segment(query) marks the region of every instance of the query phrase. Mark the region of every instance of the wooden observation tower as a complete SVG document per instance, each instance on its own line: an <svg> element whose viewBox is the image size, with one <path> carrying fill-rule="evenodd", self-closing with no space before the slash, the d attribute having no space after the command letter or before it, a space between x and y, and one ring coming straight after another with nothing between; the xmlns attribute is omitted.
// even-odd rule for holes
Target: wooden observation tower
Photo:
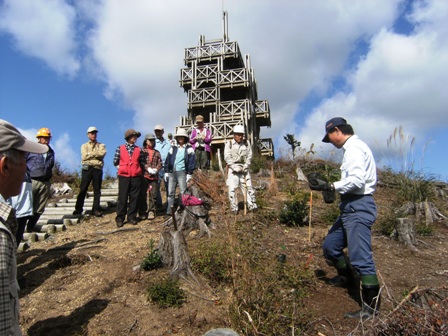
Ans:
<svg viewBox="0 0 448 336"><path fill-rule="evenodd" d="M223 22L224 34L222 39L210 40L206 41L204 35L200 36L198 46L186 48L184 60L186 67L180 70L180 85L188 95L188 115L180 117L180 125L175 129L184 128L189 134L194 127L194 123L196 115L203 115L206 126L212 131L213 139L211 147L214 155L218 152L223 153L225 141L233 138L233 127L239 124L245 127L246 137L252 145L253 152L273 158L274 154L273 141L269 138L264 140L260 136L260 128L271 125L269 104L267 100L258 100L257 85L251 65L249 55L242 56L237 41L229 41L228 32L227 12L223 12Z"/></svg>

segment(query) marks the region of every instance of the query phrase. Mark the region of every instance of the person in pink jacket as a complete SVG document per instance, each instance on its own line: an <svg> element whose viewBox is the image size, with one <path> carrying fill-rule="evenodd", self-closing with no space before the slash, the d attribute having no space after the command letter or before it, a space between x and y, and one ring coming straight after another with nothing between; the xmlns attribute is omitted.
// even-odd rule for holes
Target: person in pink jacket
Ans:
<svg viewBox="0 0 448 336"><path fill-rule="evenodd" d="M198 127L194 128L190 136L190 143L194 149L196 160L196 169L209 169L209 165L211 154L211 149L210 145L212 140L212 135L210 129L206 128L204 122L204 117L201 115L196 115L195 122Z"/></svg>

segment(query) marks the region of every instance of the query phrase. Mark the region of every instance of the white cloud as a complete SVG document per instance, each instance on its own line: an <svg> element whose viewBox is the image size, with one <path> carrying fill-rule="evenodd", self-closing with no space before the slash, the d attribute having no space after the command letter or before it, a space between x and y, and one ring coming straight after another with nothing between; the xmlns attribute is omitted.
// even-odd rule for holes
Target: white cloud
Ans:
<svg viewBox="0 0 448 336"><path fill-rule="evenodd" d="M347 78L351 88L347 93L339 92L322 103L307 117L306 126L300 134L300 138L310 142L321 141L325 121L335 116L344 116L354 127L356 132L362 136L375 150L377 159L385 156L388 150L386 140L396 127L402 125L407 133L415 137L421 143L426 142L431 130L447 126L448 122L447 105L448 45L443 42L446 37L447 20L442 25L440 17L448 18L448 5L442 5L440 1L425 1L425 6L414 6L415 10L411 16L418 28L410 35L399 35L386 27L377 32L371 39L368 52L353 69ZM317 123L321 133L319 137L311 127Z"/></svg>
<svg viewBox="0 0 448 336"><path fill-rule="evenodd" d="M80 162L80 155L76 153L73 149L71 145L71 140L69 135L66 131L56 138L53 137L50 145L55 152L55 159L60 163L62 167L69 169L71 171L79 170ZM31 129L25 129L17 128L21 133L26 138L32 141L35 141L38 130L33 128Z"/></svg>
<svg viewBox="0 0 448 336"><path fill-rule="evenodd" d="M222 8L229 13L229 39L238 41L243 54L249 53L258 85L258 98L269 100L273 128L263 129L261 137L274 137L277 149L284 146L283 134L293 133L305 148L315 143L317 152L325 153L331 146L320 144L325 120L337 115L346 117L358 133L381 152L388 136L396 126L402 125L409 132L423 139L432 128L447 126L446 102L448 61L448 3L443 0L416 0L407 18L414 26L414 31L407 36L394 33L393 24L408 3L404 0L369 0L357 2L346 0L325 1L251 0L242 1L180 0L153 1L133 0L76 1L72 7L62 0L47 0L14 1L6 0L0 17L8 19L1 24L2 28L13 35L24 53L46 60L49 54L46 50L56 50L60 57L50 57L54 69L64 68L66 73L76 73L77 67L71 68L67 64L78 63L76 53L83 55L82 65L84 71L101 80L105 84L104 95L130 110L128 122L122 115L117 122L119 130L134 127L143 132L150 132L155 124L162 123L169 132L179 123L179 117L187 112L187 96L178 85L180 70L183 66L184 48L197 45L200 34L205 34L206 40L222 37ZM30 41L41 41L42 30L50 35L47 48L36 48ZM311 93L322 102L311 110L302 103ZM23 27L23 16L39 25L32 34ZM339 78L348 85L342 89L333 82ZM357 47L360 40L368 47L360 53ZM67 67L56 66L55 58ZM59 29L53 30L54 22Z"/></svg>
<svg viewBox="0 0 448 336"><path fill-rule="evenodd" d="M70 138L69 134L65 132L61 136L56 139L50 144L53 148L55 152L55 160L61 163L62 167L67 168L72 171L74 170L78 170L80 165L80 160L79 156L73 149L70 145Z"/></svg>
<svg viewBox="0 0 448 336"><path fill-rule="evenodd" d="M5 0L0 10L0 30L9 33L13 38L14 46L24 54L44 61L47 65L58 73L70 76L74 76L80 68L80 65L75 52L76 45L75 40L74 21L76 16L74 9L62 0Z"/></svg>

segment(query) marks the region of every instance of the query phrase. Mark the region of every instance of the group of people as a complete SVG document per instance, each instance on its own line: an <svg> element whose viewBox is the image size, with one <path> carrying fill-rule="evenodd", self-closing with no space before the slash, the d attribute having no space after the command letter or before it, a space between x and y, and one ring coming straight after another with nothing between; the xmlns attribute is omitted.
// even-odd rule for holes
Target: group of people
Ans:
<svg viewBox="0 0 448 336"><path fill-rule="evenodd" d="M338 275L328 281L330 285L342 287L353 286L355 279L360 279L361 289L361 310L348 314L344 317L363 319L378 313L380 306L380 285L377 275L371 247L371 228L376 218L376 206L372 196L376 187L376 167L372 153L368 146L354 134L352 126L343 118L337 117L326 122L323 141L343 150L344 154L341 169L341 180L332 183L321 179L316 175L309 175L309 187L313 190L322 191L326 199L335 199L327 195L340 194L340 215L330 229L323 243L323 253L327 262L336 269ZM44 209L50 193L50 181L54 164L54 152L50 146L51 132L48 128L41 128L37 134L38 143L29 141L9 122L0 119L0 335L21 335L19 323L19 300L15 254L20 231L33 229ZM184 193L195 169L200 168L207 169L210 161L209 153L212 134L203 125L203 116L196 116L196 126L190 137L184 129L179 129L172 140L163 139L164 129L160 124L154 127L155 134L146 134L141 148L135 144L141 133L129 128L125 133L125 143L116 149L113 161L118 170L119 197L117 206L116 225L121 228L125 220L133 224L137 224L137 212L141 218L154 215L157 205L161 206L160 182L165 181L168 197L166 213L169 214L174 203L176 186ZM238 212L238 206L235 195L235 188L242 188L249 210L257 209L249 171L252 157L251 145L244 137L244 126L238 125L233 128L234 139L225 143L224 157L228 167L227 181L231 211ZM106 153L105 146L97 141L98 130L93 126L86 131L89 141L81 147L82 159L82 176L81 189L76 203L75 214L81 214L88 186L92 182L94 190L94 199L92 211L95 216L101 216L99 201L101 192L102 170ZM145 203L148 191L150 196L149 206ZM30 197L22 196L24 187ZM29 209L24 211L26 202ZM347 247L348 256L344 251Z"/></svg>

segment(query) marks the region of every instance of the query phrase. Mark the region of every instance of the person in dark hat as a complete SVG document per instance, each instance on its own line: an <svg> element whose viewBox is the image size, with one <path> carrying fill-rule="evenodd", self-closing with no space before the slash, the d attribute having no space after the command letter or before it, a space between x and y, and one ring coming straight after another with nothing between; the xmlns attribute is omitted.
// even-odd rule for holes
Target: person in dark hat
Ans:
<svg viewBox="0 0 448 336"><path fill-rule="evenodd" d="M141 149L141 148L136 145L137 138L141 136L141 133L136 131L133 129L128 129L125 133L125 137L126 143L116 148L113 163L118 169L118 183L119 192L117 204L117 214L115 219L117 227L123 227L126 215L129 223L136 225L138 222L136 216L137 216L138 198L140 191L141 181L145 165L145 158Z"/></svg>
<svg viewBox="0 0 448 336"><path fill-rule="evenodd" d="M376 271L371 245L371 228L376 219L377 213L376 205L373 198L377 180L375 160L369 147L355 134L353 129L344 118L336 117L326 122L323 142L332 144L339 149L343 148L344 154L341 169L341 180L331 183L310 174L308 180L311 189L340 195L341 200L340 207L340 215L330 229L323 243L323 250L324 256L328 263L336 268L338 275L328 281L331 285L341 287L351 286L355 285L353 289L358 290L355 277L360 276L361 284L361 295L362 301L361 310L345 314L345 318L354 318L365 319L379 312L380 304L380 286ZM348 259L343 251L348 248ZM356 276L351 272L352 268L356 271Z"/></svg>
<svg viewBox="0 0 448 336"><path fill-rule="evenodd" d="M162 165L161 155L159 151L155 149L155 144L156 138L154 134L147 134L143 142L142 148L145 158L145 166L139 198L138 206L139 220L154 219L156 214L156 198L159 187L158 179L158 175ZM148 194L149 196L149 206L148 203Z"/></svg>
<svg viewBox="0 0 448 336"><path fill-rule="evenodd" d="M19 295L19 286L17 280L16 245L16 240L15 236L17 228L17 222L14 209L5 201L7 199L17 195L20 193L25 174L27 170L26 157L27 153L45 154L50 149L47 145L35 143L28 140L11 124L4 120L0 120L0 234L0 335L22 335L19 323L19 312L20 308Z"/></svg>

